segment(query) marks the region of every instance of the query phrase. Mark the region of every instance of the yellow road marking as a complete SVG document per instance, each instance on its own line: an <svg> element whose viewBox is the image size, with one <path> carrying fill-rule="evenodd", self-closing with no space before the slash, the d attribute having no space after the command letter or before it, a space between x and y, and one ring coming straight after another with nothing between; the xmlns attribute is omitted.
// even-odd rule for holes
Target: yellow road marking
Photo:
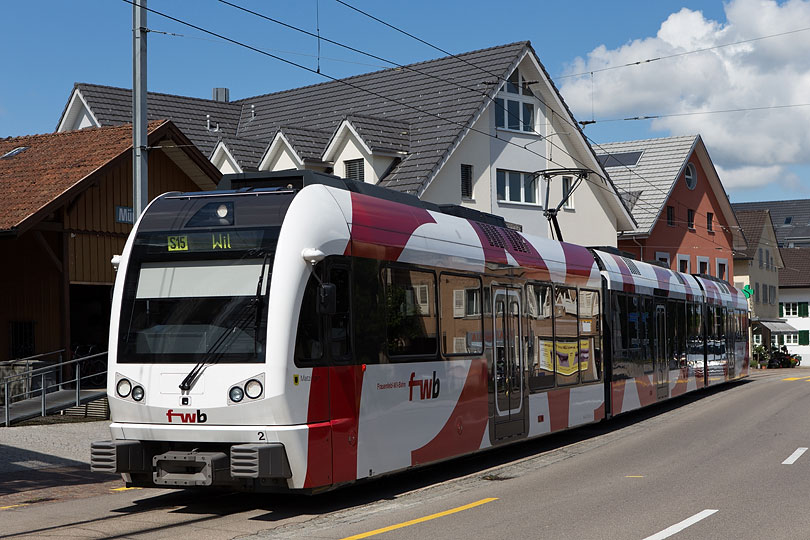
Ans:
<svg viewBox="0 0 810 540"><path fill-rule="evenodd" d="M17 504L13 505L5 506L0 507L0 510L4 510L28 506L27 502L22 504Z"/></svg>
<svg viewBox="0 0 810 540"><path fill-rule="evenodd" d="M810 377L791 377L789 378L785 378L782 380L787 381L808 380L810 380Z"/></svg>
<svg viewBox="0 0 810 540"><path fill-rule="evenodd" d="M409 521L360 534L344 538L341 540L357 540L369 537L375 535L406 527L431 520L449 515L466 510L497 500L497 498L486 498L463 506L452 509Z"/></svg>
<svg viewBox="0 0 810 540"><path fill-rule="evenodd" d="M644 478L644 476L638 476L629 475L625 476L625 478Z"/></svg>
<svg viewBox="0 0 810 540"><path fill-rule="evenodd" d="M120 488L112 488L111 491L120 492L131 490L140 490L144 488L138 487L122 487Z"/></svg>

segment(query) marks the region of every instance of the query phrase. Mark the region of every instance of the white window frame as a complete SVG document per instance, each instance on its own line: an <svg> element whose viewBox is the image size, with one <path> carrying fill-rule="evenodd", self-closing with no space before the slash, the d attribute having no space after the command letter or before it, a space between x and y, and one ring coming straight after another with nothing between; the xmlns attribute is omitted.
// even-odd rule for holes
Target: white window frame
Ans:
<svg viewBox="0 0 810 540"><path fill-rule="evenodd" d="M785 317L798 317L798 302L787 302L783 304L783 313Z"/></svg>
<svg viewBox="0 0 810 540"><path fill-rule="evenodd" d="M753 334L753 344L756 345L761 345L762 343L762 334L758 333L754 333L756 334Z"/></svg>
<svg viewBox="0 0 810 540"><path fill-rule="evenodd" d="M496 198L499 203L514 204L520 204L541 207L540 201L542 192L541 185L541 180L539 176L535 178L535 202L527 202L525 194L526 177L532 176L532 174L524 172L505 169L496 169L495 174L495 194ZM509 173L515 173L520 174L520 201L510 200L510 188ZM500 198L498 191L498 177L499 173L504 173L504 199Z"/></svg>
<svg viewBox="0 0 810 540"><path fill-rule="evenodd" d="M687 263L687 271L684 273L691 274L691 256L689 255L677 254L677 269L680 273L681 264L680 264L684 259Z"/></svg>
<svg viewBox="0 0 810 540"><path fill-rule="evenodd" d="M538 130L539 122L539 114L541 110L541 103L539 99L533 95L527 95L523 93L523 87L527 88L531 92L526 85L528 81L519 70L515 70L518 74L518 93L507 92L507 86L513 83L505 81L499 91L493 104L493 119L496 129L501 129L514 132L535 134L536 135L541 135ZM517 129L509 127L508 101L518 102L519 106L518 111L519 125ZM534 117L531 124L530 129L524 129L524 104L532 104L534 111ZM503 104L503 111L504 125L499 126L497 122L497 112L494 110L499 107L499 99Z"/></svg>
<svg viewBox="0 0 810 540"><path fill-rule="evenodd" d="M666 263L668 267L671 267L671 262L670 253L668 252L655 252L655 259L660 262L663 258L666 261L661 261Z"/></svg>
<svg viewBox="0 0 810 540"><path fill-rule="evenodd" d="M697 185L697 171L694 165L689 161L684 172L684 177L686 185L689 190L694 190ZM691 186L689 180L690 178L693 180Z"/></svg>
<svg viewBox="0 0 810 540"><path fill-rule="evenodd" d="M567 176L563 176L561 182L561 194L564 198L566 194L566 181L568 184L568 189L569 195L567 199L562 206L563 209L570 210L574 209L573 197L573 193L571 191L574 185L574 181L573 177Z"/></svg>
<svg viewBox="0 0 810 540"><path fill-rule="evenodd" d="M705 262L706 264L706 274L710 274L711 267L710 263L710 259L709 257L701 256L696 256L697 273L700 273L700 266L701 262Z"/></svg>
<svg viewBox="0 0 810 540"><path fill-rule="evenodd" d="M787 345L799 345L799 334L797 333L792 333L790 334L784 334L784 344Z"/></svg>
<svg viewBox="0 0 810 540"><path fill-rule="evenodd" d="M474 170L473 165L469 164L461 164L460 169L461 199L464 201L474 201L474 191L473 187L474 183ZM464 193L465 189L464 182L464 171L467 167L469 171L469 194Z"/></svg>
<svg viewBox="0 0 810 540"><path fill-rule="evenodd" d="M464 290L464 315L468 317L479 317L481 314L481 288L469 288ZM478 296L478 301L473 303L477 306L477 310L472 312L467 310L468 302L467 303L468 296L471 292Z"/></svg>
<svg viewBox="0 0 810 540"><path fill-rule="evenodd" d="M715 258L715 271L714 275L719 278L728 281L728 276L729 270L728 259L722 258ZM720 276L719 269L720 264L725 264L726 273L726 277Z"/></svg>

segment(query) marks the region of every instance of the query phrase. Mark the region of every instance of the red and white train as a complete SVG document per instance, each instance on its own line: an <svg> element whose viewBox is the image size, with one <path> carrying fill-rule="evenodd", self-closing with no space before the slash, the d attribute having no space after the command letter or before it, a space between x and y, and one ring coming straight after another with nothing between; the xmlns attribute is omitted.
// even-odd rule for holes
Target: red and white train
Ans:
<svg viewBox="0 0 810 540"><path fill-rule="evenodd" d="M115 283L110 334L108 382L112 440L92 443L92 470L120 473L131 486L225 486L248 490L321 490L597 421L711 385L748 375L747 303L743 295L725 282L682 274L611 252L525 235L504 226L499 218L454 207L442 208L387 190L313 172L294 178L280 176L225 191L161 195L148 206L126 242Z"/></svg>

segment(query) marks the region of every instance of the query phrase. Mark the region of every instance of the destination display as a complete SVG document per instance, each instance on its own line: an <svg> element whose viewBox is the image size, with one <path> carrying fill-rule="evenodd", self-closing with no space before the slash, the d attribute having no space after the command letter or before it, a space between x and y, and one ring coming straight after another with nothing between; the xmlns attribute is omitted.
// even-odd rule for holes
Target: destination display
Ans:
<svg viewBox="0 0 810 540"><path fill-rule="evenodd" d="M252 229L250 230L209 231L182 232L176 231L169 233L150 234L145 238L141 238L138 243L146 246L147 252L151 254L164 253L180 254L185 253L203 253L241 251L271 247L277 237L277 229L273 235L273 231L262 229Z"/></svg>

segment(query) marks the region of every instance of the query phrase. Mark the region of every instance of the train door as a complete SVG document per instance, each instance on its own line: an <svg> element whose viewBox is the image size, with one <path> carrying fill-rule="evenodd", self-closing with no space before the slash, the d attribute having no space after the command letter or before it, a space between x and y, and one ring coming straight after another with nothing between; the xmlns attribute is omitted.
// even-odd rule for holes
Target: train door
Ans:
<svg viewBox="0 0 810 540"><path fill-rule="evenodd" d="M657 303L655 307L655 320L654 361L655 362L654 373L658 399L664 399L668 397L669 389L668 372L667 335L666 312L666 305L663 303Z"/></svg>
<svg viewBox="0 0 810 540"><path fill-rule="evenodd" d="M494 356L492 377L494 381L495 403L495 416L494 420L495 440L520 434L524 431L523 390L523 375L524 369L523 340L521 322L522 312L521 289L493 286L493 316Z"/></svg>

